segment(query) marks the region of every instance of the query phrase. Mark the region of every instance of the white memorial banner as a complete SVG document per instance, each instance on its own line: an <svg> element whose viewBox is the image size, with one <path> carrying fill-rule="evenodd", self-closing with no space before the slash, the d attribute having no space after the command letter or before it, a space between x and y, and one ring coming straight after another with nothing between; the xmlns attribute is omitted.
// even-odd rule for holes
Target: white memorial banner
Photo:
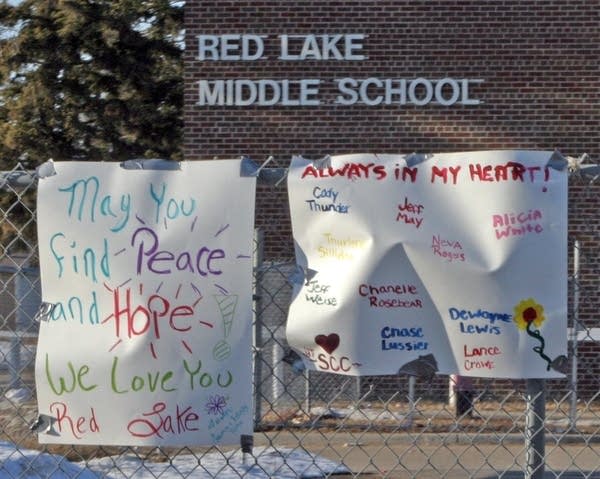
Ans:
<svg viewBox="0 0 600 479"><path fill-rule="evenodd" d="M422 156L370 155L346 155L313 162L297 157L292 160L288 178L289 196L298 270L287 326L287 339L309 369L349 375L379 375L428 369L442 373L486 377L521 378L562 377L566 351L567 291L567 163L557 153L526 151L489 151Z"/></svg>
<svg viewBox="0 0 600 479"><path fill-rule="evenodd" d="M252 434L251 324L252 320L252 266L255 178L240 176L240 161L181 162L179 170L127 170L117 163L61 162L45 164L56 173L38 180L38 230L43 304L36 360L36 383L40 417L38 424L39 442L130 445L186 445L239 443L241 435Z"/></svg>

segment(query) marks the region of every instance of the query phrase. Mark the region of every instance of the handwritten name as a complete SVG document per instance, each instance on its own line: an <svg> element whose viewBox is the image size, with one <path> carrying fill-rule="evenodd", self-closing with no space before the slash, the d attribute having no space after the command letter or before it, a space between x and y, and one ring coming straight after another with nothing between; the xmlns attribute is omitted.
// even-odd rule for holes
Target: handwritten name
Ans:
<svg viewBox="0 0 600 479"><path fill-rule="evenodd" d="M368 299L370 307L381 308L422 308L423 306L421 299L409 298L418 294L417 287L411 284L403 284L376 285L364 284L359 285L358 292L360 296ZM399 298L393 296L401 296Z"/></svg>
<svg viewBox="0 0 600 479"><path fill-rule="evenodd" d="M476 319L484 319L493 324L497 321L502 322L509 323L513 317L510 314L504 313L491 312L480 308L477 311L454 308L449 308L449 313L450 319L466 321Z"/></svg>
<svg viewBox="0 0 600 479"><path fill-rule="evenodd" d="M399 328L386 326L380 330L381 342L381 349L384 351L422 351L428 349L428 343L424 341L405 340L407 338L424 338L422 327L411 327Z"/></svg>
<svg viewBox="0 0 600 479"><path fill-rule="evenodd" d="M464 356L465 358L464 363L464 367L466 371L481 369L489 370L494 369L495 365L494 361L485 357L492 356L498 356L502 354L500 347L496 346L473 346L463 345Z"/></svg>
<svg viewBox="0 0 600 479"><path fill-rule="evenodd" d="M501 349L497 346L493 346L485 347L487 346L471 347L470 350L468 345L463 345L464 357L470 357L487 356L491 355L492 356L499 355L502 353Z"/></svg>
<svg viewBox="0 0 600 479"><path fill-rule="evenodd" d="M459 321L459 331L464 334L487 335L498 335L502 333L499 324L506 323L510 323L512 319L512 315L505 313L500 313L483 310L481 308L475 311L455 308L450 308L449 311L450 320ZM483 320L485 324L467 324L467 322L477 321L475 320Z"/></svg>
<svg viewBox="0 0 600 479"><path fill-rule="evenodd" d="M210 419L208 423L208 428L210 431L211 438L216 442L220 441L226 433L235 433L239 431L243 424L244 418L249 412L248 406L244 405L236 411L224 411L219 417Z"/></svg>
<svg viewBox="0 0 600 479"><path fill-rule="evenodd" d="M336 202L339 193L332 188L322 189L319 187L315 187L312 193L314 199L306 200L310 211L317 212L333 212L343 214L348 214L349 207L351 206ZM328 200L329 198L331 202L324 203L319 200Z"/></svg>
<svg viewBox="0 0 600 479"><path fill-rule="evenodd" d="M305 287L305 300L314 304L318 305L333 306L337 306L337 298L330 295L329 292L331 286L319 283L316 279L309 282L307 289Z"/></svg>
<svg viewBox="0 0 600 479"><path fill-rule="evenodd" d="M354 258L355 251L363 249L367 246L367 240L357 239L348 237L344 238L335 237L330 233L324 233L325 240L325 244L320 245L318 248L319 258L331 258L339 260L350 260Z"/></svg>
<svg viewBox="0 0 600 479"><path fill-rule="evenodd" d="M432 237L431 249L434 255L443 258L449 262L456 261L465 261L465 255L462 246L459 241L442 238L439 234Z"/></svg>
<svg viewBox="0 0 600 479"><path fill-rule="evenodd" d="M496 238L500 240L506 238L514 236L522 236L531 233L539 234L543 232L543 227L540 222L542 219L542 211L535 209L516 213L510 213L493 215L492 220L492 224L495 229Z"/></svg>
<svg viewBox="0 0 600 479"><path fill-rule="evenodd" d="M423 221L422 212L423 214L424 206L421 204L409 202L408 197L405 196L404 203L398 205L398 212L396 218L396 222L403 222L406 224L414 225L414 227L418 229L421 225Z"/></svg>

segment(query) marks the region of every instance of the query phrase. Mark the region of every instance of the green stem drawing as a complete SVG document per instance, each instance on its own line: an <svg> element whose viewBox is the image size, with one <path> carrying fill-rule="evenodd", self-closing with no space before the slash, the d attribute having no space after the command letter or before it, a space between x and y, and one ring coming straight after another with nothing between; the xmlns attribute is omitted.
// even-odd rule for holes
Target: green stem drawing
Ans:
<svg viewBox="0 0 600 479"><path fill-rule="evenodd" d="M547 372L551 369L552 362L551 358L547 356L544 352L545 342L542 336L538 330L532 330L533 321L527 323L526 331L528 335L536 339L540 342L540 345L533 347L533 351L537 352L541 358L547 362Z"/></svg>

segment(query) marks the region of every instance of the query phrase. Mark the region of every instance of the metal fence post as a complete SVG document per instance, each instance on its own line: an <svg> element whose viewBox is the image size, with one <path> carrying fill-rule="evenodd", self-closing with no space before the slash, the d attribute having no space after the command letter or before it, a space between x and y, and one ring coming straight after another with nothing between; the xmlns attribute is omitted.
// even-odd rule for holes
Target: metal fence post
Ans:
<svg viewBox="0 0 600 479"><path fill-rule="evenodd" d="M31 331L34 316L39 307L41 299L39 291L35 287L35 278L32 283L30 276L34 269L27 266L26 261L15 270L14 281L14 296L16 300L17 307L15 313L14 333L10 342L11 346L10 351L10 371L11 377L8 389L17 389L23 386L23 381L21 377L22 371L27 365L27 362L31 359L23 357L24 345L24 340Z"/></svg>
<svg viewBox="0 0 600 479"><path fill-rule="evenodd" d="M262 316L262 294L260 282L261 276L259 272L264 260L264 235L263 231L257 228L254 232L254 241L255 245L254 260L254 284L253 288L254 292L254 302L253 321L254 327L253 332L253 336L254 394L254 424L255 428L259 425L262 419L262 396L261 392L262 374L262 349L263 345Z"/></svg>
<svg viewBox="0 0 600 479"><path fill-rule="evenodd" d="M574 244L573 257L573 316L570 334L570 340L572 366L571 375L571 388L569 422L570 429L575 429L576 425L577 410L578 364L578 349L579 311L580 289L579 281L580 255L580 244L577 239Z"/></svg>
<svg viewBox="0 0 600 479"><path fill-rule="evenodd" d="M526 416L525 434L526 462L526 466L525 479L543 479L545 470L545 436L544 432L545 424L545 379L527 379Z"/></svg>

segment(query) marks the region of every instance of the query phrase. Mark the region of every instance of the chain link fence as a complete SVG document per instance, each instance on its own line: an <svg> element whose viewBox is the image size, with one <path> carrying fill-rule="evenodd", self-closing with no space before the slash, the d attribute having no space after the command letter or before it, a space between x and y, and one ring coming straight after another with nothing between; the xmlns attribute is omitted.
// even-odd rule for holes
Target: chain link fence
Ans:
<svg viewBox="0 0 600 479"><path fill-rule="evenodd" d="M34 318L40 303L39 273L35 233L35 177L21 166L0 175L0 220L1 244L0 279L0 478L15 478L252 477L371 477L462 478L525 477L600 478L600 232L600 168L588 161L570 173L569 290L569 372L564 379L543 381L475 379L468 385L449 376L437 376L432 380L404 376L348 377L297 369L285 341L285 324L292 291L288 279L294 268L293 257L273 254L273 250L290 251L292 242L290 229L271 213L285 202L285 181L264 182L258 187L255 274L254 366L255 428L253 443L236 448L169 448L65 446L41 446L30 428L37 416L34 379L34 362L38 326Z"/></svg>

